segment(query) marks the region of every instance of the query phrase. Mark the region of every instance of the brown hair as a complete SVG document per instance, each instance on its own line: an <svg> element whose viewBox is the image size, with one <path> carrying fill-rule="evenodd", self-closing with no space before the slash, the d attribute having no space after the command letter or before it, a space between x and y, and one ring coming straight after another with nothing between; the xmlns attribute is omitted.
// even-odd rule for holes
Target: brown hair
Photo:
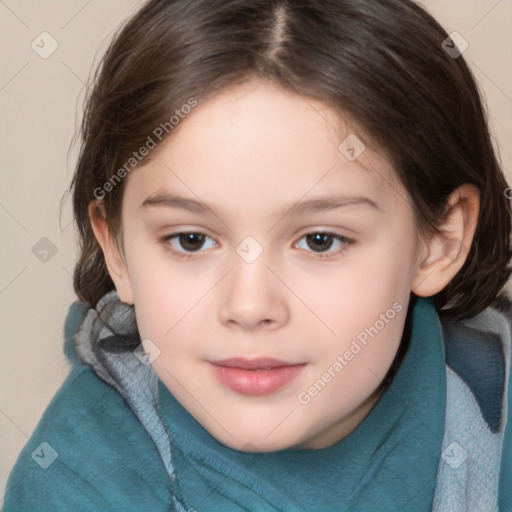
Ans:
<svg viewBox="0 0 512 512"><path fill-rule="evenodd" d="M494 152L481 99L475 81L462 56L453 59L441 45L449 35L424 9L409 0L150 0L118 31L96 70L86 100L80 134L81 145L77 167L70 189L73 193L74 214L79 233L80 251L74 274L74 289L81 300L93 305L114 286L90 224L87 205L98 197L98 192L161 124L168 122L171 114L194 98L201 102L230 86L255 78L275 81L287 90L321 101L354 120L388 156L411 199L419 233L432 233L444 218L447 196L460 185L471 182L480 190L481 210L475 236L464 266L443 290L433 297L436 307L442 314L455 319L474 316L488 306L506 283L511 270L507 267L510 257L511 206L505 196L507 185ZM118 240L124 179L101 197L109 227ZM156 150L149 153L145 163L155 156ZM169 128L162 140L173 133Z"/></svg>

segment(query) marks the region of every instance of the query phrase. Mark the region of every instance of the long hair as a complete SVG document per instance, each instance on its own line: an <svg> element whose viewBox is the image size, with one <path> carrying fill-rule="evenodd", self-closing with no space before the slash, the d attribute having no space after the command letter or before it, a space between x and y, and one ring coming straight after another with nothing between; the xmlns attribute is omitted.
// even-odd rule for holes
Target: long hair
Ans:
<svg viewBox="0 0 512 512"><path fill-rule="evenodd" d="M86 100L81 128L79 159L70 188L80 244L79 255L74 272L74 288L79 298L92 305L114 287L87 213L90 202L101 197L110 230L118 240L125 175L138 165L131 157L152 138L160 144L173 134L171 117L192 101L202 102L227 88L255 77L276 82L290 92L321 101L357 122L364 140L385 152L410 196L418 233L432 234L445 218L447 197L455 188L468 182L480 190L481 209L474 239L463 267L444 289L433 297L437 310L454 319L474 316L492 302L509 277L511 208L505 193L507 185L492 144L482 100L473 76L462 56L456 57L444 50L453 45L444 29L420 6L408 0L150 0L118 30L94 74ZM145 163L155 157L158 147L145 157ZM153 135L158 126L165 127L158 138Z"/></svg>

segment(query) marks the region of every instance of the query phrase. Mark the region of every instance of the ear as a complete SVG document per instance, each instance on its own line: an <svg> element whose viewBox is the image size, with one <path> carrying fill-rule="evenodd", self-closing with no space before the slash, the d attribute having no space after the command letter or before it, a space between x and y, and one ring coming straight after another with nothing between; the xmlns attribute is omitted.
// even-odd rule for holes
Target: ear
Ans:
<svg viewBox="0 0 512 512"><path fill-rule="evenodd" d="M106 219L105 211L103 203L98 200L90 203L88 209L91 225L96 238L102 249L108 271L114 283L120 299L123 303L134 304L132 289L127 268L116 241L111 235L110 228Z"/></svg>
<svg viewBox="0 0 512 512"><path fill-rule="evenodd" d="M480 205L480 196L479 191L473 184L465 184L454 190L448 199L448 213L445 221L438 230L423 247L419 260L419 266L412 280L411 291L419 296L426 297L433 296L447 286L452 279L463 266L472 243L478 220Z"/></svg>

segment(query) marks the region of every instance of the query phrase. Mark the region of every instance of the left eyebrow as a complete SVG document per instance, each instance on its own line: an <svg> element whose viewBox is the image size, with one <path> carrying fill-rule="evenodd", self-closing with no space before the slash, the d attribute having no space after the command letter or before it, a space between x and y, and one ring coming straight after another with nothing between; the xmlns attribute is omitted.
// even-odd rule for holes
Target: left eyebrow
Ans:
<svg viewBox="0 0 512 512"><path fill-rule="evenodd" d="M353 205L360 205L370 207L375 210L380 211L381 209L375 201L366 197L349 197L344 196L340 197L329 197L307 200L309 201L300 201L290 206L283 208L280 214L298 215L306 213L313 213Z"/></svg>
<svg viewBox="0 0 512 512"><path fill-rule="evenodd" d="M283 207L277 214L278 216L291 215L300 215L308 213L315 213L319 212L347 206L358 205L366 206L378 211L382 210L375 201L366 197L357 197L337 196L335 197L325 197L303 201L299 201ZM195 213L212 213L219 215L218 209L215 207L194 199L166 193L156 193L145 199L140 207L155 206L174 208L180 208Z"/></svg>

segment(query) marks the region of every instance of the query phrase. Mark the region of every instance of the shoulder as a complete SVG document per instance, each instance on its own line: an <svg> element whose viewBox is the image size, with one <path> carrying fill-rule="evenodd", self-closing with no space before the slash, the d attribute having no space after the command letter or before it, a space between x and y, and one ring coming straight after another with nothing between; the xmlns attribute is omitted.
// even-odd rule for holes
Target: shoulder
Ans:
<svg viewBox="0 0 512 512"><path fill-rule="evenodd" d="M485 310L475 317L461 321L441 320L447 367L447 395L445 435L439 468L434 510L444 510L443 505L453 510L493 509L512 510L512 437L511 374L512 304L508 296L500 296Z"/></svg>
<svg viewBox="0 0 512 512"><path fill-rule="evenodd" d="M441 320L447 365L470 389L490 430L495 433L499 431L505 422L507 386L511 362L512 312L512 304L507 296L503 295L499 297L487 308L477 316L460 321L448 320Z"/></svg>
<svg viewBox="0 0 512 512"><path fill-rule="evenodd" d="M155 446L119 393L100 379L88 365L77 363L50 403L30 439L23 449L9 477L5 497L4 512L28 510L69 510L74 507L83 510L142 510L150 504L151 510L167 510L169 493L166 474Z"/></svg>

